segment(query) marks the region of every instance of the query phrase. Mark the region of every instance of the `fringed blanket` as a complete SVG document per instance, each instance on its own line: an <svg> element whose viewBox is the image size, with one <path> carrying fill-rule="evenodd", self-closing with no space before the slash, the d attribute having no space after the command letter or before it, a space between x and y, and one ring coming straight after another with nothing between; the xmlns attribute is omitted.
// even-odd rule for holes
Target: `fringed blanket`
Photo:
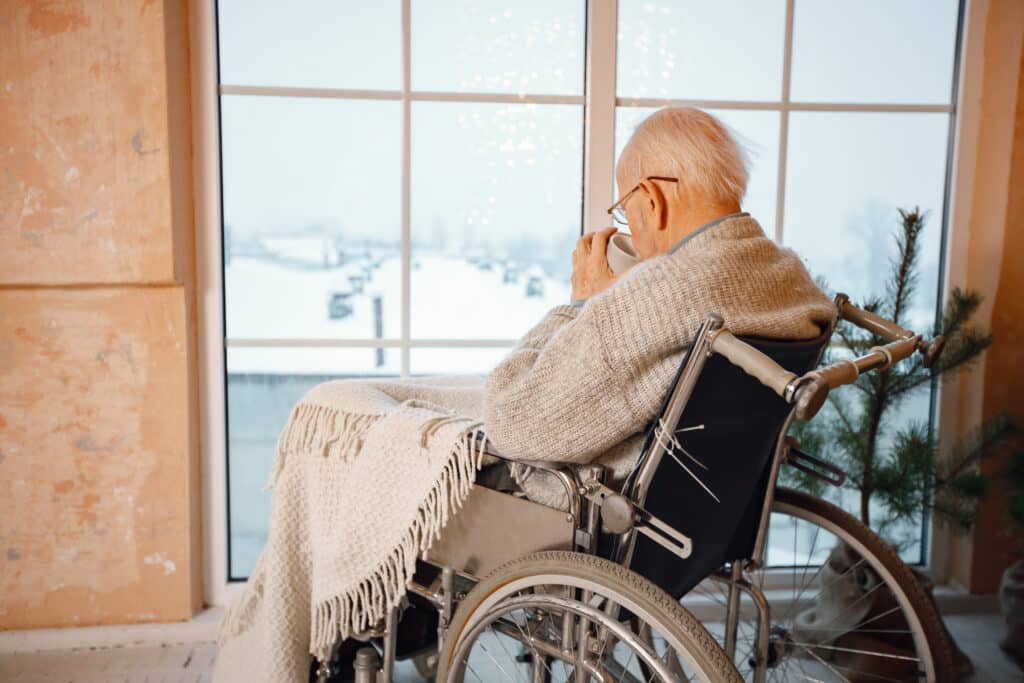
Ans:
<svg viewBox="0 0 1024 683"><path fill-rule="evenodd" d="M482 390L480 380L447 378L402 382L329 382L312 389L295 407L279 441L277 461L269 483L273 490L271 525L267 545L240 599L227 612L220 632L221 651L213 674L218 681L301 681L308 677L310 654L326 659L335 641L371 628L401 599L412 576L417 556L431 545L468 493L483 455L477 438Z"/></svg>

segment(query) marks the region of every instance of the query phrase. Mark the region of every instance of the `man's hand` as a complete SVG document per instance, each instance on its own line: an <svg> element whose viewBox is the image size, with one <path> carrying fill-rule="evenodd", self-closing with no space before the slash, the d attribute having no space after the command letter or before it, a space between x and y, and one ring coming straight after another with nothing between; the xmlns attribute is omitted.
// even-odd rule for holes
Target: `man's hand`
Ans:
<svg viewBox="0 0 1024 683"><path fill-rule="evenodd" d="M612 272L607 260L607 244L611 235L618 231L615 227L610 227L597 232L587 233L580 238L572 255L573 270L572 277L572 300L580 300L590 298L612 285L617 278Z"/></svg>

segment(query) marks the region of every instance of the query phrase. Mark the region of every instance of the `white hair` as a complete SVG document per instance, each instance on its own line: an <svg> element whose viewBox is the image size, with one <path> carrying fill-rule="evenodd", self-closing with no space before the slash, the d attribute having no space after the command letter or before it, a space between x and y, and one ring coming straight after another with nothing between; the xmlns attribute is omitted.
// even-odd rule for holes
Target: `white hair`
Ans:
<svg viewBox="0 0 1024 683"><path fill-rule="evenodd" d="M666 107L654 113L638 125L622 153L619 163L619 171L626 186L631 187L646 177L660 175L680 178L680 189L718 203L740 202L745 194L748 180L748 155L729 128L710 114L694 107Z"/></svg>

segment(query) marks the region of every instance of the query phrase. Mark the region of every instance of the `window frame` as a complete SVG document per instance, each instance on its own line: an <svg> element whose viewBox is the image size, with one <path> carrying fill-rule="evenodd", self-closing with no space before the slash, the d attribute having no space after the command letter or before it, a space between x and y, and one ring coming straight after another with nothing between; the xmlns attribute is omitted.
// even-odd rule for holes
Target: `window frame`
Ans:
<svg viewBox="0 0 1024 683"><path fill-rule="evenodd" d="M226 605L245 584L229 579L226 377L226 349L247 346L302 347L384 347L400 349L402 376L408 376L410 348L511 347L516 340L412 339L410 335L411 253L410 196L410 144L411 110L413 101L563 104L583 105L583 231L598 230L607 224L606 208L614 201L615 108L685 105L717 109L778 111L780 116L775 235L780 242L783 234L789 113L795 111L876 112L940 112L951 116L944 206L939 303L945 302L954 282L961 282L966 268L966 249L952 249L966 240L980 109L978 93L983 55L985 2L961 0L959 35L952 96L949 105L845 104L790 101L790 78L792 63L794 0L786 0L786 10L782 89L779 101L730 101L694 99L618 98L616 90L618 0L590 0L585 7L584 95L527 95L413 91L410 86L410 0L402 0L402 86L400 90L358 90L226 85L219 84L216 13L216 0L189 0L193 145L194 153L193 180L196 257L201 470L202 475L204 592L207 605ZM402 305L400 338L355 340L263 339L230 340L225 337L221 213L220 98L221 94L398 100L402 103L402 200L401 215ZM926 537L927 569L940 584L948 579L949 531L934 524ZM942 418L956 414L958 393L955 385L939 391L932 403L941 445L955 441L955 421ZM966 73L972 75L971 91L958 87ZM779 570L780 581L790 574L789 570Z"/></svg>

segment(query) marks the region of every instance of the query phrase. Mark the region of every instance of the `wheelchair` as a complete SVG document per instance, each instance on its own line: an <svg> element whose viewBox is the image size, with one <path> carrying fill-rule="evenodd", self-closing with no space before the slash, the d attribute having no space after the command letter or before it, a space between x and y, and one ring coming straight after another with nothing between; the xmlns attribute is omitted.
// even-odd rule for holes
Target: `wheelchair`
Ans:
<svg viewBox="0 0 1024 683"><path fill-rule="evenodd" d="M842 484L842 472L803 452L787 432L793 418L811 419L832 389L920 352L930 364L941 351L942 339L929 341L854 305L842 293L835 298L839 315L887 341L864 355L817 368L833 331L824 329L817 339L797 342L734 337L714 313L703 322L683 360L657 418L649 426L638 463L620 491L605 485L602 467L529 462L563 484L569 508L556 509L477 484L430 550L419 561L405 601L364 638L375 645L358 651L353 668L356 683L393 681L396 659L414 655L419 674L439 681L618 682L677 681L954 681L951 648L934 605L893 548L838 506L777 484L782 466L794 467L834 484ZM401 652L397 638L403 610L436 612L436 640L427 652ZM793 555L781 555L772 535L789 536L794 535ZM332 664L326 661L319 668L320 680L331 680Z"/></svg>

